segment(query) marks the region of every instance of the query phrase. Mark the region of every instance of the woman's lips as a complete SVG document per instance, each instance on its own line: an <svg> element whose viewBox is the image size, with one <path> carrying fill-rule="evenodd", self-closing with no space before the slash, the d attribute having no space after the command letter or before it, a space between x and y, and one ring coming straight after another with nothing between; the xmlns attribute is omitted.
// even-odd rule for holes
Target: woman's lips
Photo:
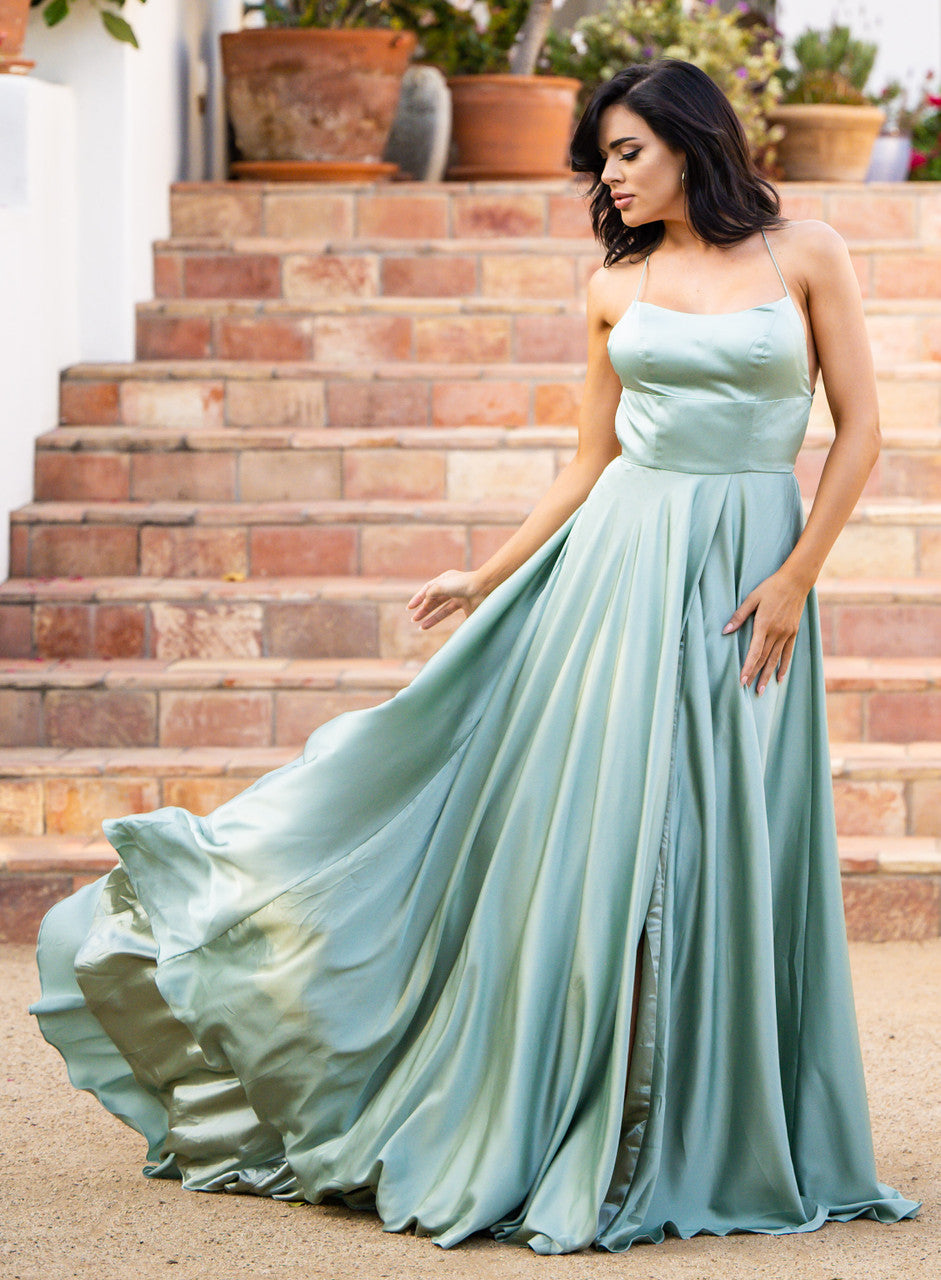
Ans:
<svg viewBox="0 0 941 1280"><path fill-rule="evenodd" d="M613 199L616 207L619 209L624 209L628 207L634 198L632 194L628 195L614 195Z"/></svg>

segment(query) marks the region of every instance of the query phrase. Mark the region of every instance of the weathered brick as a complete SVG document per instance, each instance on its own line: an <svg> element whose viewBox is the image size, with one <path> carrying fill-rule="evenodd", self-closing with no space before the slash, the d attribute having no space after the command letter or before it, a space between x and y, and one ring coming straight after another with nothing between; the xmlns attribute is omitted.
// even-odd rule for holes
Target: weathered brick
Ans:
<svg viewBox="0 0 941 1280"><path fill-rule="evenodd" d="M347 451L344 456L343 494L347 498L416 498L433 499L446 497L446 462L444 453L413 449L357 449Z"/></svg>
<svg viewBox="0 0 941 1280"><path fill-rule="evenodd" d="M266 611L268 651L271 655L295 658L379 657L378 618L376 606L370 602L317 600L308 602L271 603Z"/></svg>
<svg viewBox="0 0 941 1280"><path fill-rule="evenodd" d="M83 604L57 604L39 601L35 607L35 641L37 657L46 658L88 657L93 653L92 634L92 606Z"/></svg>
<svg viewBox="0 0 941 1280"><path fill-rule="evenodd" d="M61 451L37 450L35 460L34 501L127 500L129 493L129 458L127 454L113 453L77 453Z"/></svg>
<svg viewBox="0 0 941 1280"><path fill-rule="evenodd" d="M244 501L298 501L336 499L342 497L341 455L338 450L291 450L244 450L239 457L239 497Z"/></svg>
<svg viewBox="0 0 941 1280"><path fill-rule="evenodd" d="M43 782L39 779L0 778L0 835L21 835L30 836L43 834Z"/></svg>
<svg viewBox="0 0 941 1280"><path fill-rule="evenodd" d="M156 745L156 699L154 694L145 690L99 689L54 689L47 692L44 701L45 745L64 748L106 746L138 747Z"/></svg>
<svg viewBox="0 0 941 1280"><path fill-rule="evenodd" d="M73 380L63 377L60 387L60 421L63 425L86 424L111 425L121 421L119 399L119 384L113 381L95 381Z"/></svg>
<svg viewBox="0 0 941 1280"><path fill-rule="evenodd" d="M466 534L462 526L448 525L437 526L381 525L370 524L364 527L362 533L362 572L367 575L410 576L429 578L447 567L467 568Z"/></svg>
<svg viewBox="0 0 941 1280"><path fill-rule="evenodd" d="M270 745L272 738L272 698L266 691L207 690L193 691L163 691L160 696L160 718L159 733L161 746L178 747L200 746L207 744L237 747Z"/></svg>
<svg viewBox="0 0 941 1280"><path fill-rule="evenodd" d="M134 576L138 570L138 530L131 525L63 525L35 526L32 531L29 566L29 573L36 577L101 576Z"/></svg>
<svg viewBox="0 0 941 1280"><path fill-rule="evenodd" d="M280 296L280 259L274 254L225 253L211 254L201 255L191 254L185 259L184 274L185 295L189 297L252 299L276 298Z"/></svg>
<svg viewBox="0 0 941 1280"><path fill-rule="evenodd" d="M138 501L228 501L236 498L236 472L237 458L234 452L201 452L174 450L145 452L133 455L130 482L131 496Z"/></svg>
<svg viewBox="0 0 941 1280"><path fill-rule="evenodd" d="M252 528L249 537L250 571L253 576L268 577L307 575L338 575L357 573L357 536L355 528L344 526L309 526L267 526Z"/></svg>
<svg viewBox="0 0 941 1280"><path fill-rule="evenodd" d="M38 744L41 742L41 695L39 690L7 688L0 688L0 746L9 747Z"/></svg>
<svg viewBox="0 0 941 1280"><path fill-rule="evenodd" d="M46 828L49 832L61 834L100 835L102 821L106 818L150 811L159 806L159 795L156 781L147 779L66 777L48 779L45 785L46 799Z"/></svg>
<svg viewBox="0 0 941 1280"><path fill-rule="evenodd" d="M197 359L208 358L212 351L211 334L211 320L206 316L170 316L138 312L136 323L136 356L140 360L163 359Z"/></svg>
<svg viewBox="0 0 941 1280"><path fill-rule="evenodd" d="M316 428L324 426L324 390L322 382L293 379L232 380L228 387L226 399L226 419L229 425L260 428L286 426Z"/></svg>
<svg viewBox="0 0 941 1280"><path fill-rule="evenodd" d="M211 526L170 526L155 525L141 527L140 571L143 575L158 577L197 577L220 578L228 574L246 574L248 570L247 536L243 527L230 528Z"/></svg>
<svg viewBox="0 0 941 1280"><path fill-rule="evenodd" d="M301 361L313 359L313 321L308 317L286 318L268 316L260 318L223 317L218 320L215 354L219 359L244 360Z"/></svg>

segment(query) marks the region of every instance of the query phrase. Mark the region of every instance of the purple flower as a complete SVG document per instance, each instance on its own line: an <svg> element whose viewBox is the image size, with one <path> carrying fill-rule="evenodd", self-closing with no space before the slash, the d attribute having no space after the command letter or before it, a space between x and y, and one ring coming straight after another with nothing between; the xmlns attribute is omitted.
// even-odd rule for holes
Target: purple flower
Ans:
<svg viewBox="0 0 941 1280"><path fill-rule="evenodd" d="M750 6L747 0L738 0L737 8L742 14L746 14L750 12Z"/></svg>
<svg viewBox="0 0 941 1280"><path fill-rule="evenodd" d="M739 79L747 79L748 75L748 70L744 67L737 67L735 74Z"/></svg>
<svg viewBox="0 0 941 1280"><path fill-rule="evenodd" d="M652 45L647 45L643 47L642 52L643 57L648 58L653 58L655 50Z"/></svg>

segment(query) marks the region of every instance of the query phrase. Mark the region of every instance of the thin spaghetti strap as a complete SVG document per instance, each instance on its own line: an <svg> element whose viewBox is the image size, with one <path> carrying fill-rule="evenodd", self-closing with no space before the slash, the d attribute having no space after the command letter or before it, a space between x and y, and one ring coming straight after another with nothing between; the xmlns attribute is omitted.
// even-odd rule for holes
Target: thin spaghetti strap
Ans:
<svg viewBox="0 0 941 1280"><path fill-rule="evenodd" d="M642 271L639 280L635 296L633 301L636 302L639 300L641 289L643 285L647 270L647 265L650 257L649 253L644 260Z"/></svg>
<svg viewBox="0 0 941 1280"><path fill-rule="evenodd" d="M787 284L774 255L767 237L762 227L761 233L778 275L787 296L790 297L790 293Z"/></svg>

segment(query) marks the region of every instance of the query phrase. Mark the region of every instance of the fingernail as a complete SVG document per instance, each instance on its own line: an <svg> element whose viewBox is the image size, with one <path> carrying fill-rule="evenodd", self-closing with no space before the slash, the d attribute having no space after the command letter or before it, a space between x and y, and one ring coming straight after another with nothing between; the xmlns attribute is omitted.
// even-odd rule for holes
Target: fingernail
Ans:
<svg viewBox="0 0 941 1280"><path fill-rule="evenodd" d="M762 686L759 686L757 692L760 697L763 693L766 686L764 685L760 685Z"/></svg>
<svg viewBox="0 0 941 1280"><path fill-rule="evenodd" d="M724 626L722 630L722 634L726 634L733 629L731 621Z"/></svg>

